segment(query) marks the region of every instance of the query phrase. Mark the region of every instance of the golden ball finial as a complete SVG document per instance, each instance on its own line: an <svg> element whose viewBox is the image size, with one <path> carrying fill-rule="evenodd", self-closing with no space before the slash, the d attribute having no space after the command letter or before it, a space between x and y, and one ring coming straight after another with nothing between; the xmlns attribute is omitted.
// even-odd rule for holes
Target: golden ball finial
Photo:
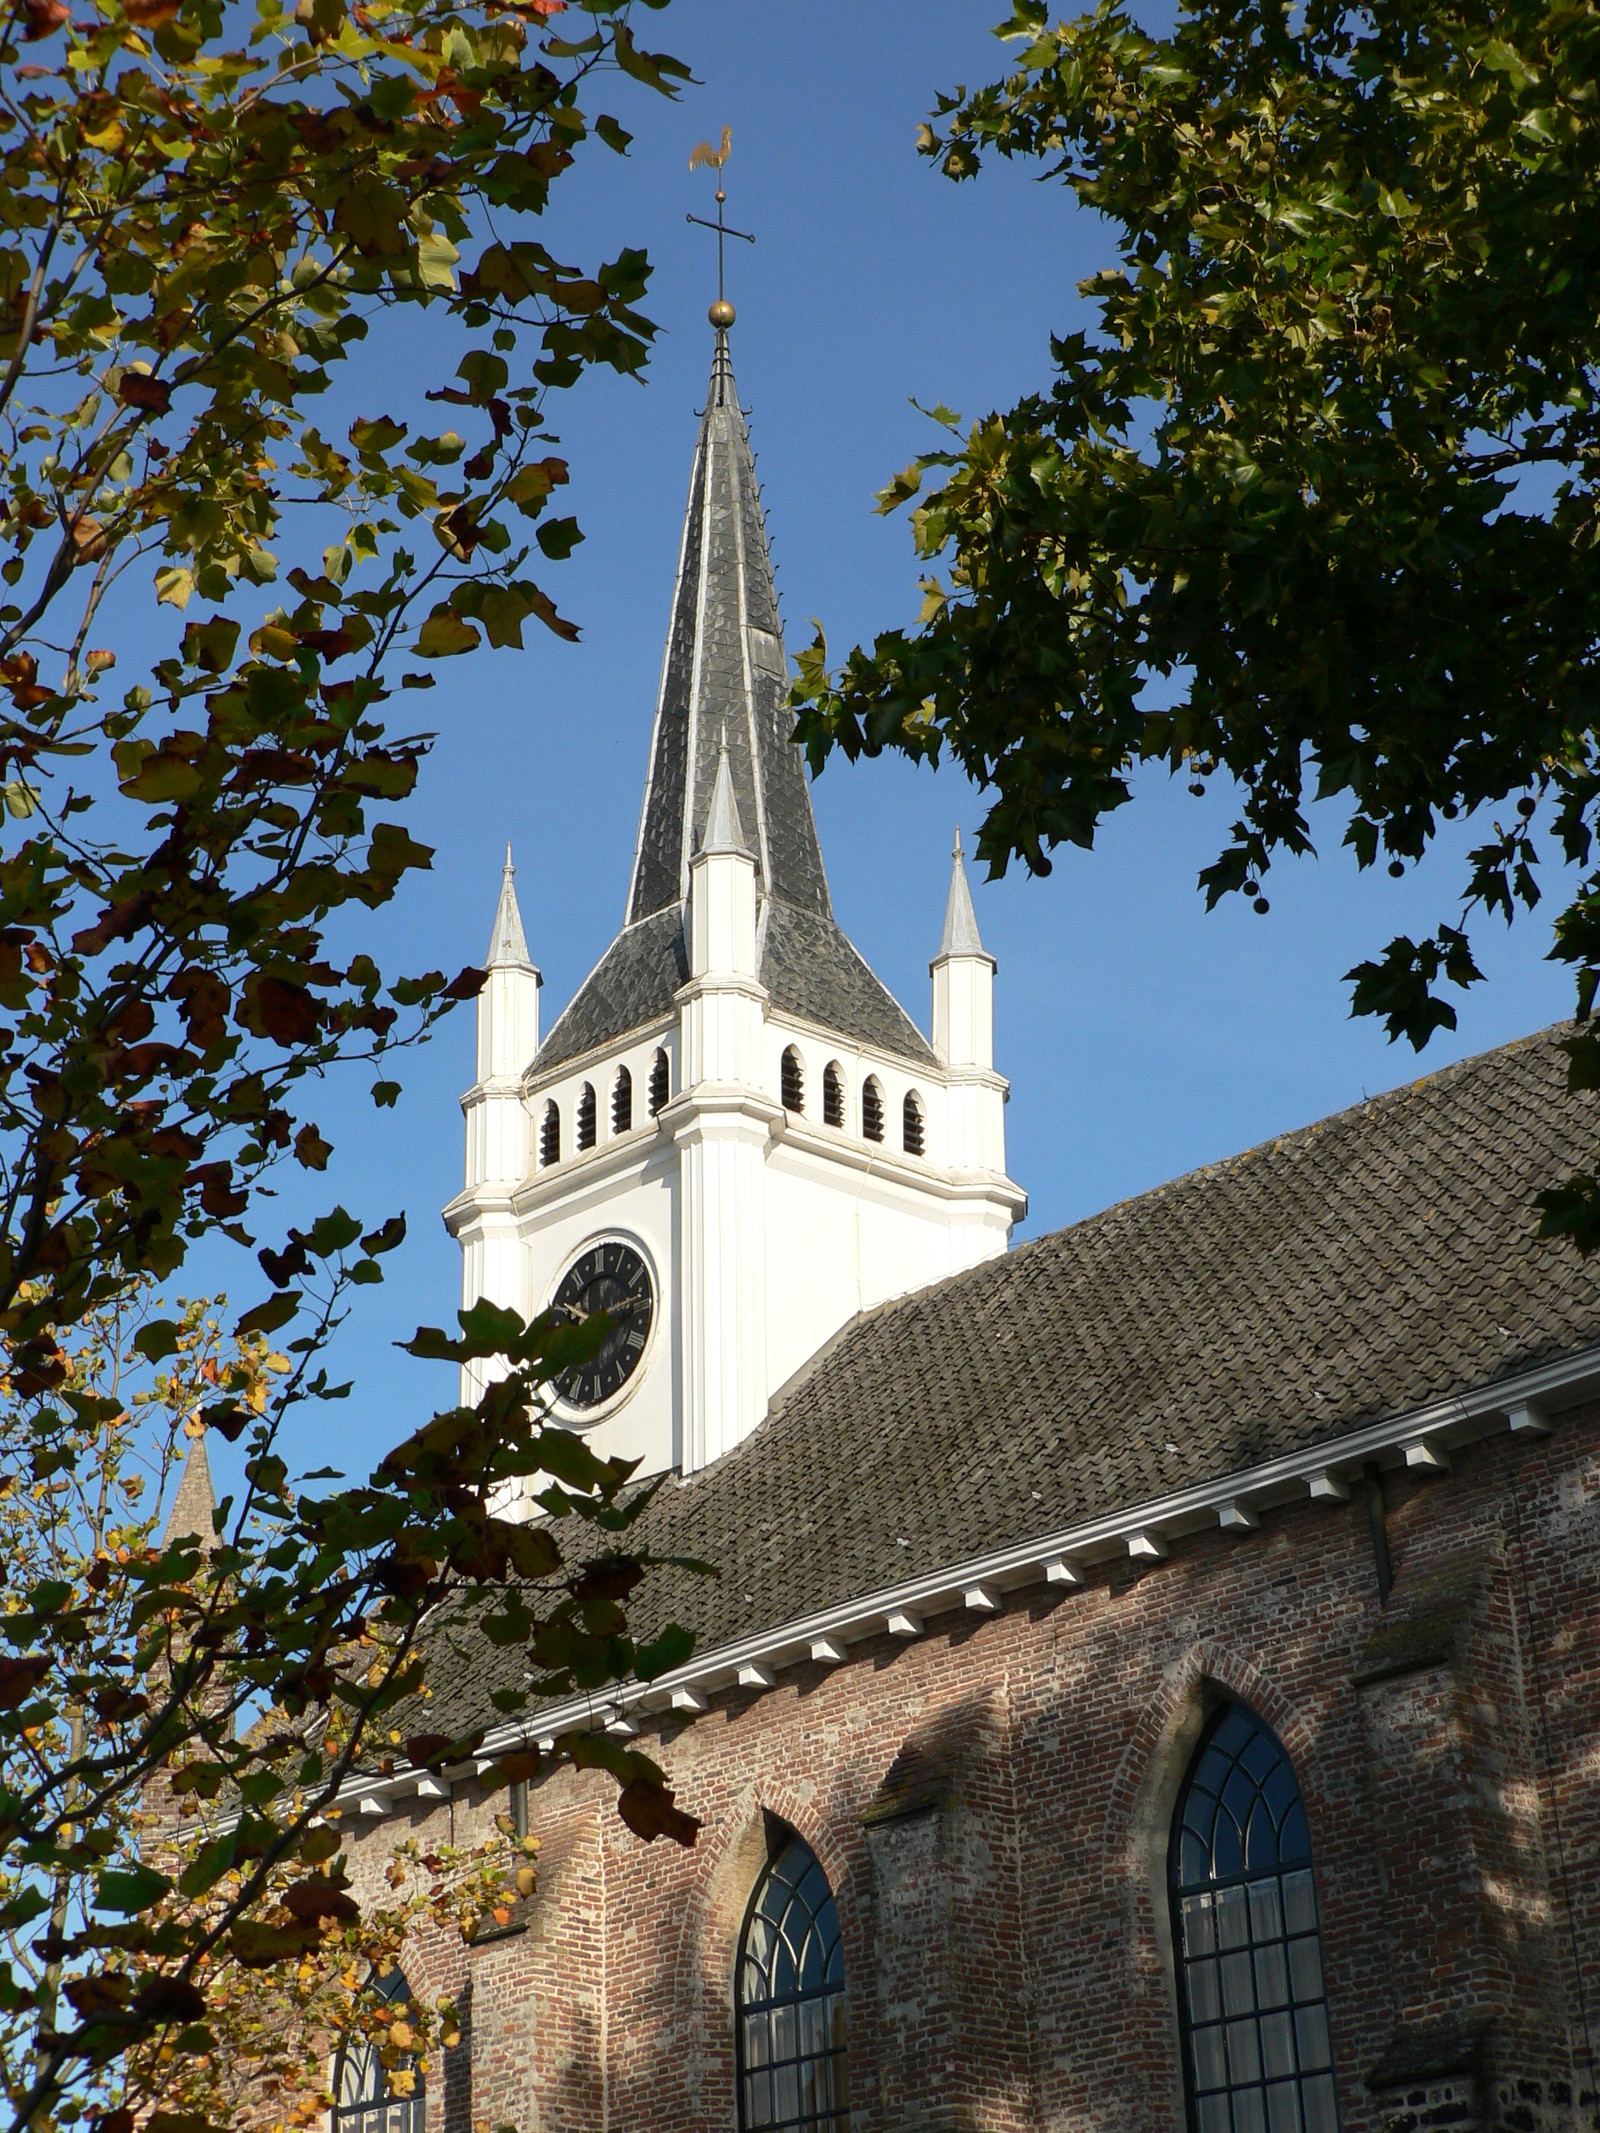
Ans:
<svg viewBox="0 0 1600 2133"><path fill-rule="evenodd" d="M736 315L734 305L725 298L720 297L709 306L708 316L710 323L719 331L726 331L734 323Z"/></svg>

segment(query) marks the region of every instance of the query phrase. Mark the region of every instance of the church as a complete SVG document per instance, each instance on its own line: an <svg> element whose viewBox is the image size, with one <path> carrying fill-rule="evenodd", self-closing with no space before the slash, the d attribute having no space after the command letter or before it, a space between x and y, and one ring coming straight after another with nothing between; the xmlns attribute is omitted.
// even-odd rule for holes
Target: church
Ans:
<svg viewBox="0 0 1600 2133"><path fill-rule="evenodd" d="M530 1720L536 1737L601 1725L649 1750L703 1828L692 1851L638 1841L617 1818L610 1782L559 1765L527 1789L539 1884L502 1929L407 1957L412 1984L457 1995L463 2036L401 2101L369 2062L344 2067L332 2133L1143 2133L1575 2132L1600 2122L1600 1266L1537 1234L1534 1193L1592 1158L1600 1104L1566 1094L1559 1030L1462 1064L1011 1250L1026 1195L1008 1175L993 986L958 845L944 914L930 912L927 1024L889 994L838 926L786 697L786 660L753 464L729 354L730 309L719 324L690 488L621 931L549 1027L508 858L481 993L463 1187L444 1214L463 1251L463 1300L611 1312L607 1346L560 1390L559 1413L597 1447L663 1474L641 1542L720 1573L656 1572L630 1603L641 1632L679 1618L699 1636L678 1672ZM352 1869L376 1875L397 1838L473 1840L503 1807L467 1769L450 1785L404 1768L362 1783ZM494 1718L486 1672L434 1686L440 1725L493 1724L484 1757L528 1734Z"/></svg>

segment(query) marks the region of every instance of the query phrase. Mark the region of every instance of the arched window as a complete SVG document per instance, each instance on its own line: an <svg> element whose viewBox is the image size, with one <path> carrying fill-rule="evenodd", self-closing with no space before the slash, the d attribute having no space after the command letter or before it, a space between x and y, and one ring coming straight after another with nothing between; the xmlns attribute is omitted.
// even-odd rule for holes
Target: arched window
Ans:
<svg viewBox="0 0 1600 2133"><path fill-rule="evenodd" d="M790 1046L783 1051L780 1066L780 1089L782 1105L787 1112L802 1113L804 1108L804 1079L802 1062L796 1047Z"/></svg>
<svg viewBox="0 0 1600 2133"><path fill-rule="evenodd" d="M426 2133L426 2104L423 2069L417 2060L406 2055L394 2069L384 2068L376 2044L365 2036L350 2039L341 2050L334 2072L331 2133ZM370 2000L381 2002L391 2022L404 2018L411 1993L399 1968L393 1968L386 1979L373 1975L366 1990Z"/></svg>
<svg viewBox="0 0 1600 2133"><path fill-rule="evenodd" d="M903 1148L905 1152L919 1157L924 1154L925 1133L923 1111L916 1093L908 1092L904 1099L902 1117Z"/></svg>
<svg viewBox="0 0 1600 2133"><path fill-rule="evenodd" d="M834 1898L820 1863L799 1836L776 1822L769 1824L769 1862L753 1894L741 1938L737 1975L738 2012L739 2116L740 2133L847 2133L849 2121L843 1957Z"/></svg>
<svg viewBox="0 0 1600 2133"><path fill-rule="evenodd" d="M1229 1704L1207 1728L1186 1777L1171 1835L1169 1877L1190 2125L1195 2133L1337 2133L1338 2123L1309 1837L1297 1780L1283 1748L1262 1722L1241 1704Z"/></svg>
<svg viewBox="0 0 1600 2133"><path fill-rule="evenodd" d="M653 1117L659 1113L668 1100L670 1089L669 1063L665 1049L657 1049L652 1064L648 1090L648 1102L649 1114Z"/></svg>
<svg viewBox="0 0 1600 2133"><path fill-rule="evenodd" d="M837 1062L830 1062L824 1070L823 1083L823 1118L826 1125L843 1128L844 1123L844 1088L843 1077Z"/></svg>
<svg viewBox="0 0 1600 2133"><path fill-rule="evenodd" d="M581 1088L578 1098L576 1120L576 1144L579 1151L592 1149L596 1141L596 1100L593 1086L586 1082Z"/></svg>
<svg viewBox="0 0 1600 2133"><path fill-rule="evenodd" d="M633 1119L633 1094L631 1073L625 1065L618 1069L613 1087L611 1103L611 1126L613 1134L622 1134L631 1130Z"/></svg>
<svg viewBox="0 0 1600 2133"><path fill-rule="evenodd" d="M884 1138L884 1109L881 1088L875 1077L869 1077L863 1085L862 1096L862 1132L867 1140L881 1143Z"/></svg>
<svg viewBox="0 0 1600 2133"><path fill-rule="evenodd" d="M541 1167L547 1167L559 1162L561 1155L561 1123L558 1105L552 1098L546 1104L540 1129L539 1158Z"/></svg>

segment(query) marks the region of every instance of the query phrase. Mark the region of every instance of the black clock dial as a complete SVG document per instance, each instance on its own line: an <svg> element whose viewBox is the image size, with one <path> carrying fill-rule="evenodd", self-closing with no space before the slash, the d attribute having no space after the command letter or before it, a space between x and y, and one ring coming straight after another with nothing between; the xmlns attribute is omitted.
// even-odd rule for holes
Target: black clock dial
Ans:
<svg viewBox="0 0 1600 2133"><path fill-rule="evenodd" d="M558 1386L562 1398L573 1408L591 1408L615 1396L636 1369L647 1345L654 1309L654 1295L649 1269L640 1252L623 1242L609 1240L590 1247L568 1268L555 1293L552 1308L580 1320L603 1310L613 1321L597 1354L565 1374Z"/></svg>

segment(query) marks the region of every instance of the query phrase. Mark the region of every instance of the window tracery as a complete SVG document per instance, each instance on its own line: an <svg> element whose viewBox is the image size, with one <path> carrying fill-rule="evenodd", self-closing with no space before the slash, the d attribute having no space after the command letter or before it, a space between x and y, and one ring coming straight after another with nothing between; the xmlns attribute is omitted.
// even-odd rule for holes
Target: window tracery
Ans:
<svg viewBox="0 0 1600 2133"><path fill-rule="evenodd" d="M342 2047L335 2067L333 2085L334 2103L330 2118L331 2133L426 2133L426 2099L423 2067L413 2055L406 2055L394 2069L385 2069L375 2043L367 2037L353 2037ZM398 2020L412 1995L401 1970L394 1968L386 1978L373 1975L366 1992L382 2004Z"/></svg>
<svg viewBox="0 0 1600 2133"><path fill-rule="evenodd" d="M1297 1779L1281 1744L1259 1718L1242 1704L1228 1703L1206 1730L1189 1769L1175 1814L1169 1854L1169 1883L1191 2133L1337 2133L1338 2122L1309 1835Z"/></svg>
<svg viewBox="0 0 1600 2133"><path fill-rule="evenodd" d="M843 1955L836 1906L825 1872L802 1837L776 1823L769 1834L769 1860L753 1894L741 1938L737 1970L737 2022L739 2133L848 2133L849 2119Z"/></svg>

